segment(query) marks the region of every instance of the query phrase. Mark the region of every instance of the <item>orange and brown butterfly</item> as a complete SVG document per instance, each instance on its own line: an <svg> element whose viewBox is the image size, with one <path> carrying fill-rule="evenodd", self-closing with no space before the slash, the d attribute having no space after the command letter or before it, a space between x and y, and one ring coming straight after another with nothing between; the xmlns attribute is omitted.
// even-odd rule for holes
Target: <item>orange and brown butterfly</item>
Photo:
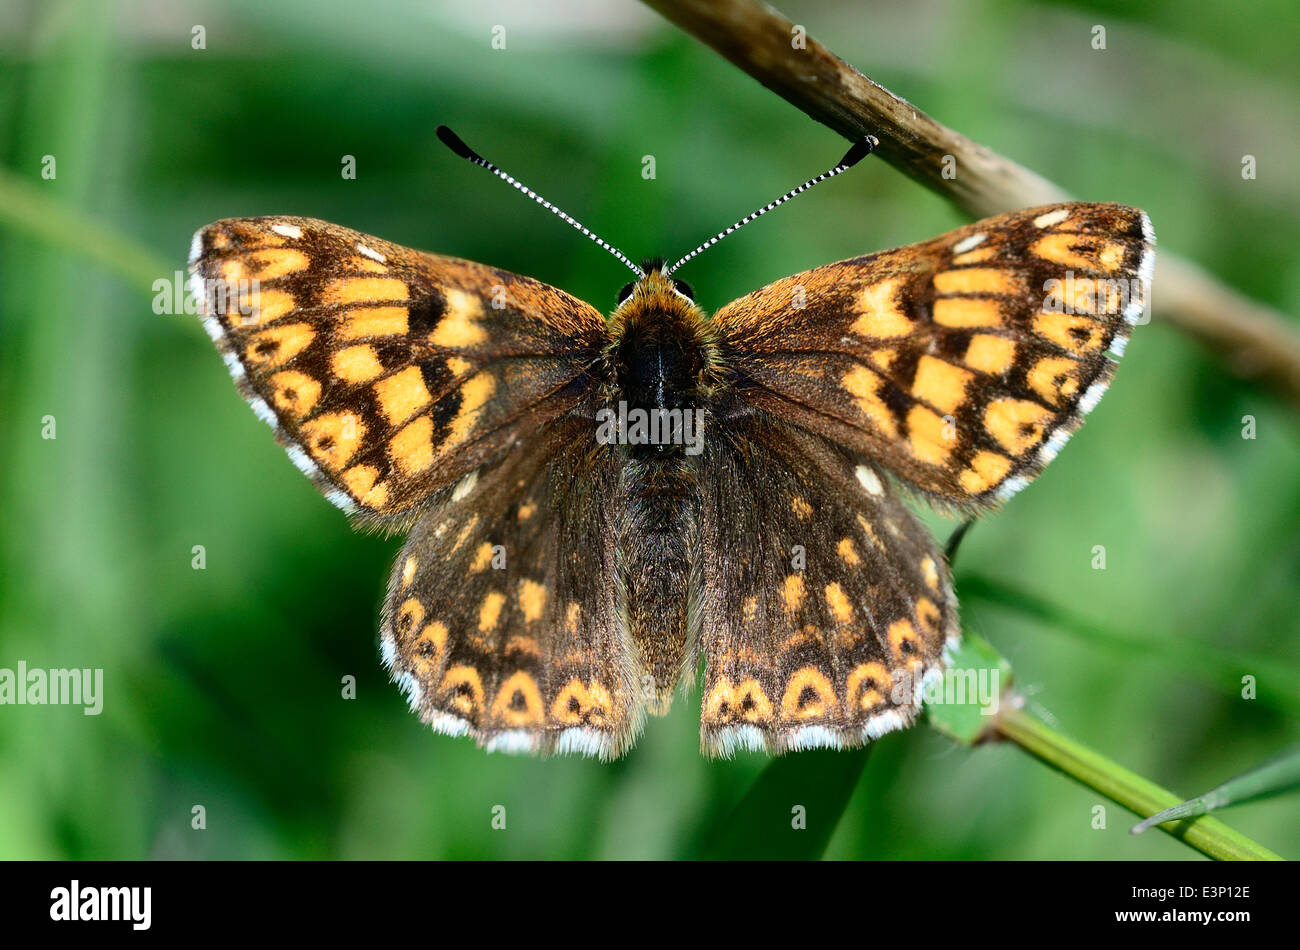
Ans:
<svg viewBox="0 0 1300 950"><path fill-rule="evenodd" d="M842 261L777 281L706 316L673 270L736 228L732 226L671 267L655 261L638 266L440 128L443 141L579 228L636 272L610 316L558 289L481 264L420 252L318 220L281 216L224 220L200 229L191 248L191 283L205 324L243 395L325 496L363 526L410 531L388 585L381 630L382 658L420 718L440 733L469 736L490 750L619 756L635 742L647 714L665 713L678 684L694 683L702 660L701 745L705 754L856 746L916 719L925 682L941 673L960 630L949 568L935 542L899 497L906 488L969 514L987 510L1022 488L1051 460L1099 399L1147 299L1154 239L1145 213L1119 204L1067 203L1000 215L912 246ZM833 168L742 220L740 225L860 160L876 142L867 138Z"/></svg>

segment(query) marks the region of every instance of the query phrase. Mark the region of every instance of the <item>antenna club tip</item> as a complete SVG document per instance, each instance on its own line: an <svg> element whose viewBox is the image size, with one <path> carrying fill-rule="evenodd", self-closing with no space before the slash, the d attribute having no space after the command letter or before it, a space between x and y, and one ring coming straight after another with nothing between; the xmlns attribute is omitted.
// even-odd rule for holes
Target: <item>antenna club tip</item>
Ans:
<svg viewBox="0 0 1300 950"><path fill-rule="evenodd" d="M849 168L856 164L869 155L880 144L879 139L872 135L868 135L853 145L844 156L840 163L843 168Z"/></svg>
<svg viewBox="0 0 1300 950"><path fill-rule="evenodd" d="M477 154L457 135L448 127L444 125L438 125L435 132L440 141L460 157L471 161L478 158Z"/></svg>

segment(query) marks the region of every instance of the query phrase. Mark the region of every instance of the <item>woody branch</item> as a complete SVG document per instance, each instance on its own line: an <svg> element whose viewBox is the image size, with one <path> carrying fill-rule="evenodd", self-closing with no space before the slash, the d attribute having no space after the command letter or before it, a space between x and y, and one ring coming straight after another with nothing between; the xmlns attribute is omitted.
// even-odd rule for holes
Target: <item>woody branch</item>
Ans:
<svg viewBox="0 0 1300 950"><path fill-rule="evenodd" d="M1066 189L940 123L846 63L809 36L796 46L794 23L758 0L643 0L648 5L813 118L855 142L869 133L881 140L876 153L892 165L976 217L1071 199ZM1234 374L1270 385L1300 409L1300 336L1283 315L1231 288L1191 262L1160 249L1152 297L1156 316L1194 337L1220 355ZM953 157L960 172L954 179L942 176L945 155Z"/></svg>

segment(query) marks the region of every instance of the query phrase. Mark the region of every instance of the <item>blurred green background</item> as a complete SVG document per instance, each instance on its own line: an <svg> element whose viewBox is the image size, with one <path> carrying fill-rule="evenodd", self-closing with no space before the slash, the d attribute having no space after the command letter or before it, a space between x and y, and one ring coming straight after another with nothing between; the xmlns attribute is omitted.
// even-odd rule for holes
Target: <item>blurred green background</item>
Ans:
<svg viewBox="0 0 1300 950"><path fill-rule="evenodd" d="M728 816L767 763L758 755L711 763L698 755L698 690L649 727L632 754L615 764L494 756L421 727L380 667L375 640L380 596L400 540L358 535L293 467L240 398L194 316L154 314L149 283L184 267L191 232L218 217L279 213L317 216L396 241L531 274L609 309L627 274L616 260L436 142L439 122L633 256L679 253L838 158L846 144L635 2L215 2L11 0L0 14L0 399L3 410L0 666L103 667L106 708L94 718L73 707L0 706L0 858L665 858L694 855L714 835L738 834L748 854L788 837L788 802L736 828ZM1300 709L1300 445L1295 407L1229 374L1218 359L1158 319L1137 330L1114 384L1089 423L1036 484L970 533L956 565L960 592L1001 584L1024 598L963 594L963 620L1010 658L1020 685L1063 731L1180 794L1195 795L1297 741ZM1215 2L787 2L781 10L866 73L945 122L1093 200L1123 200L1149 210L1162 248L1182 253L1255 298L1294 315L1300 308L1300 70L1294 54L1293 0L1227 7ZM1105 830L1092 827L1099 798L1010 747L958 748L925 726L879 740L868 758L807 754L782 767L791 802L815 801L838 781L853 789L845 807L809 807L809 827L835 858L1198 858L1162 832L1130 838L1128 813L1111 804ZM959 212L876 159L736 235L682 271L706 309L802 268L926 238L964 222ZM1287 857L1300 857L1298 800L1281 798L1221 813L1225 821ZM1260 698L1241 699L1240 669L1260 677ZM1039 599L1066 616L1049 620L1026 608ZM1241 155L1257 156L1258 178L1242 180ZM1091 49L1092 26L1107 27L1107 50ZM206 547L207 570L191 569L192 546ZM207 830L191 830L193 806L206 808ZM1094 545L1106 546L1107 570L1092 570ZM57 418L57 440L40 437L45 415ZM341 698L342 677L356 676L357 698ZM44 155L56 156L57 178L40 177ZM491 828L495 805L506 806L507 830ZM491 48L493 26L506 27L506 50ZM345 155L356 156L356 180L340 176ZM193 26L205 26L206 49L191 48ZM644 155L655 156L657 178L642 178ZM1242 439L1243 416L1254 417L1257 438Z"/></svg>

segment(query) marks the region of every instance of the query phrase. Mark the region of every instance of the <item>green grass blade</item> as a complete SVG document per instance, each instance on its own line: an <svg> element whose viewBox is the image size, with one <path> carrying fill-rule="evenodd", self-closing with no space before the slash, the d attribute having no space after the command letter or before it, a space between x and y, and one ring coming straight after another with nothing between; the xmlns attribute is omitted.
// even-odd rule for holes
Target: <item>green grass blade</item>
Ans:
<svg viewBox="0 0 1300 950"><path fill-rule="evenodd" d="M1152 827L1169 821L1202 815L1213 810L1290 791L1300 786L1300 746L1281 755L1222 784L1202 795L1161 811L1137 824L1131 830L1131 834L1139 834Z"/></svg>

